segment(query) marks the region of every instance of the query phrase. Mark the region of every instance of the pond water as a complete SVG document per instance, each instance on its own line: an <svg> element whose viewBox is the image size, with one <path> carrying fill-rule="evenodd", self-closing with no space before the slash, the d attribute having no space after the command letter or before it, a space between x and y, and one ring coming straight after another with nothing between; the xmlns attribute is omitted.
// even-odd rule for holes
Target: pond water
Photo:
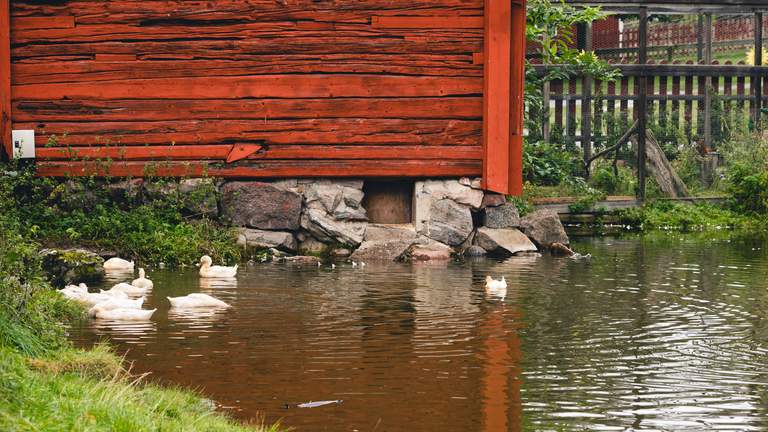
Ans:
<svg viewBox="0 0 768 432"><path fill-rule="evenodd" d="M201 282L194 272L151 271L156 286L148 304L159 309L152 321L145 324L87 323L71 332L79 346L108 339L133 363L136 373L151 372L149 380L195 387L233 415L246 420L262 416L268 423L280 420L299 431L357 431L680 430L764 430L768 423L768 257L762 242L665 236L576 240L576 250L594 255L590 261L550 258L513 257L503 261L485 259L463 263L369 265L362 270L342 263L336 269L266 264L246 267L234 282ZM211 314L173 314L165 298L194 292L210 293L234 305L230 311ZM488 275L506 276L510 291L505 302L484 298L483 279ZM344 400L341 404L302 409L295 404L327 400Z"/></svg>

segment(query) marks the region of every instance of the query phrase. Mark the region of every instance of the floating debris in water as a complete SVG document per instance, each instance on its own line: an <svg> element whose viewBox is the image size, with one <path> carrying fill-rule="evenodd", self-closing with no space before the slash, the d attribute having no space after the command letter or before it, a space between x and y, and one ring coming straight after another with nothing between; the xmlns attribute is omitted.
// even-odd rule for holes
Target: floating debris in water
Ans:
<svg viewBox="0 0 768 432"><path fill-rule="evenodd" d="M295 405L292 407L299 408L316 408L325 406L330 405L338 405L344 402L341 400L329 400L327 401L320 401L312 402L312 401ZM291 408L292 406L288 404L285 404L285 409Z"/></svg>

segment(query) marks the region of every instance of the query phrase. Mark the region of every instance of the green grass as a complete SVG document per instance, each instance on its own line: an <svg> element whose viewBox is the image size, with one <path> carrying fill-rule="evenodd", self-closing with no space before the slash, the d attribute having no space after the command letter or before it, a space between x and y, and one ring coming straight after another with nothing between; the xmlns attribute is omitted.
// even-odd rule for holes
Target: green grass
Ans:
<svg viewBox="0 0 768 432"><path fill-rule="evenodd" d="M621 223L643 231L664 230L686 232L723 231L729 230L734 231L760 233L765 233L768 227L764 216L756 215L748 215L715 205L703 203L691 205L666 201L655 201L643 207L626 209L616 212Z"/></svg>
<svg viewBox="0 0 768 432"><path fill-rule="evenodd" d="M189 390L162 387L144 382L125 369L123 360L104 346L83 350L73 348L66 337L65 326L85 317L83 309L53 290L41 268L41 259L38 253L39 244L21 235L23 225L15 212L0 212L0 285L0 431L279 431L281 426L243 425L215 411L214 403Z"/></svg>
<svg viewBox="0 0 768 432"><path fill-rule="evenodd" d="M0 348L0 430L17 431L212 431L278 431L280 426L241 425L215 412L212 403L186 390L163 388L142 383L122 370L113 354L100 350L90 352L78 351L67 351L65 361L33 361L8 348Z"/></svg>

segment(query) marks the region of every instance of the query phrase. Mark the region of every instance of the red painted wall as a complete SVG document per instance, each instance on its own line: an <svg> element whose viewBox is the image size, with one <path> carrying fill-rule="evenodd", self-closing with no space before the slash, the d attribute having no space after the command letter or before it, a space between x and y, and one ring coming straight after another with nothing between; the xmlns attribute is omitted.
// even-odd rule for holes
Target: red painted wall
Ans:
<svg viewBox="0 0 768 432"><path fill-rule="evenodd" d="M82 158L111 158L109 170L116 175L141 175L147 172L169 175L212 174L249 177L330 176L471 176L483 173L484 0L284 0L223 0L207 1L151 0L41 2L34 0L10 0L12 128L36 130L40 172L46 175L79 174L87 167ZM245 159L225 165L223 160Z"/></svg>

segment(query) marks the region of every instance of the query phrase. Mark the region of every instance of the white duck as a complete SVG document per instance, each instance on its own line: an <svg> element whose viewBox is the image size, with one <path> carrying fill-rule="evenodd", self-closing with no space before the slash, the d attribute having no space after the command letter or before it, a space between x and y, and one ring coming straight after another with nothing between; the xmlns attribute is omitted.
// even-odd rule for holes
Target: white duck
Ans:
<svg viewBox="0 0 768 432"><path fill-rule="evenodd" d="M493 296L502 298L506 297L507 291L507 283L504 276L501 280L494 280L491 276L487 276L485 288L486 294Z"/></svg>
<svg viewBox="0 0 768 432"><path fill-rule="evenodd" d="M95 309L98 308L103 310L126 309L135 309L139 310L142 308L145 298L143 297L135 300L119 298L111 298L97 304L89 310L89 315L94 317Z"/></svg>
<svg viewBox="0 0 768 432"><path fill-rule="evenodd" d="M120 283L113 286L110 290L104 291L102 289L101 293L104 294L121 297L134 296L142 296L146 294L149 290L145 288L139 288L127 283Z"/></svg>
<svg viewBox="0 0 768 432"><path fill-rule="evenodd" d="M146 290L149 290L153 288L153 282L145 277L146 276L144 268L139 268L139 278L132 281L131 285L137 288L142 288Z"/></svg>
<svg viewBox="0 0 768 432"><path fill-rule="evenodd" d="M232 267L218 266L212 266L212 260L208 255L201 257L201 264L199 273L202 278L231 278L236 276L238 265Z"/></svg>
<svg viewBox="0 0 768 432"><path fill-rule="evenodd" d="M230 305L209 295L200 293L194 293L186 296L173 298L174 297L167 297L170 303L172 308L184 309L189 308L228 308Z"/></svg>
<svg viewBox="0 0 768 432"><path fill-rule="evenodd" d="M74 299L77 301L85 305L92 307L98 305L98 304L115 298L112 294L98 293L88 293Z"/></svg>
<svg viewBox="0 0 768 432"><path fill-rule="evenodd" d="M104 269L108 271L111 270L128 270L132 271L135 265L133 261L128 261L124 259L115 257L116 258L111 258L106 261L103 265Z"/></svg>
<svg viewBox="0 0 768 432"><path fill-rule="evenodd" d="M59 291L61 294L70 299L77 299L82 297L88 294L88 286L82 283L78 285L69 285Z"/></svg>
<svg viewBox="0 0 768 432"><path fill-rule="evenodd" d="M129 309L120 308L118 309L106 309L96 306L89 311L92 317L99 319L119 321L144 321L149 320L156 310L156 309L149 310Z"/></svg>

